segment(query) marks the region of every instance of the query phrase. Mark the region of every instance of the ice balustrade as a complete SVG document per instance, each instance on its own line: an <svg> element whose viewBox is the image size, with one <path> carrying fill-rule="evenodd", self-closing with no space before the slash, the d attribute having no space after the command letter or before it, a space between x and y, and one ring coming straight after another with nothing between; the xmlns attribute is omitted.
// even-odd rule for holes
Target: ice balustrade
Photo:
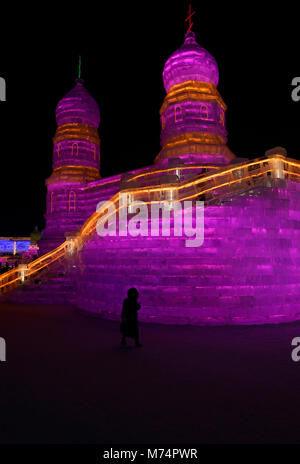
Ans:
<svg viewBox="0 0 300 464"><path fill-rule="evenodd" d="M269 187L283 185L279 183L285 180L300 182L300 162L278 155L273 154L249 162L231 165L218 169L216 173L201 174L182 182L166 183L164 177L156 179L161 183L147 187L137 187L130 189L123 189L109 200L118 206L120 193L129 193L132 201L146 201L146 202L167 200L182 201L190 199L203 199L208 203L219 200L224 197L237 195L260 186ZM97 223L107 210L105 202L85 223L78 234L68 239L58 247L26 265L22 264L17 268L0 275L0 295L15 288L29 279L38 276L41 271L49 268L52 264L70 256L77 250L81 249L84 245L95 233Z"/></svg>

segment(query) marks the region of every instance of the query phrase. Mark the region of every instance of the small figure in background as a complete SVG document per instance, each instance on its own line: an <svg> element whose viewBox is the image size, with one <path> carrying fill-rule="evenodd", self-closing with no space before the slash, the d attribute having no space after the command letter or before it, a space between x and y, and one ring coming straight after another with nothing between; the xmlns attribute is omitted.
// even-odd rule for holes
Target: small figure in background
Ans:
<svg viewBox="0 0 300 464"><path fill-rule="evenodd" d="M122 339L121 344L126 346L126 337L134 338L136 347L140 347L142 346L139 341L138 324L138 317L137 312L140 308L140 304L137 301L139 294L136 288L130 288L127 293L128 293L128 297L124 300L123 304L123 308L121 316L122 321L121 323L120 330L122 334Z"/></svg>

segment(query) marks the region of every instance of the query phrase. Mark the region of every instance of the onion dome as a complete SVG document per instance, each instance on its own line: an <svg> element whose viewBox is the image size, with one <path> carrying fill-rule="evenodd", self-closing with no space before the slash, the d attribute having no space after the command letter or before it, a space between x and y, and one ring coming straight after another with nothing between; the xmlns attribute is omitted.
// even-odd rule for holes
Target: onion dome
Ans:
<svg viewBox="0 0 300 464"><path fill-rule="evenodd" d="M191 80L193 81L208 82L214 84L216 87L218 84L219 74L217 62L211 54L196 42L194 31L186 32L184 44L170 56L165 65L163 72L163 80L165 89L167 93L172 86L178 84Z"/></svg>
<svg viewBox="0 0 300 464"><path fill-rule="evenodd" d="M83 85L83 79L76 79L76 86L66 94L64 98L59 101L56 108L56 117L57 125L60 126L66 124L74 123L85 124L97 128L100 123L100 113L98 105L88 92Z"/></svg>

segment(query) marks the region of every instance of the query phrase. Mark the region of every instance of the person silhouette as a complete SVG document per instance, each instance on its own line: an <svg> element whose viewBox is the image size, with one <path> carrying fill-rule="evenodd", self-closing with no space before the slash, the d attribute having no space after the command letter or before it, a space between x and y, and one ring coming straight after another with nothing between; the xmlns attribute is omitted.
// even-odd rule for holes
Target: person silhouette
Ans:
<svg viewBox="0 0 300 464"><path fill-rule="evenodd" d="M123 305L121 316L121 324L120 329L122 336L121 344L126 346L126 337L134 338L136 347L140 347L142 346L139 341L138 321L138 317L137 312L140 308L140 304L137 301L139 294L136 288L130 288L127 293L128 297L124 300Z"/></svg>

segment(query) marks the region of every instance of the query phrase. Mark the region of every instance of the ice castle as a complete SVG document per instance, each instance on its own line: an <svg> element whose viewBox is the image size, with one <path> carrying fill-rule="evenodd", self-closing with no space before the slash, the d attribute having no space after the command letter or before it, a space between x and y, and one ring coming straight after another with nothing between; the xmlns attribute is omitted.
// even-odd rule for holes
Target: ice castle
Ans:
<svg viewBox="0 0 300 464"><path fill-rule="evenodd" d="M189 29L180 48L171 55L164 66L163 79L166 94L160 110L161 132L161 150L155 158L152 166L106 178L100 176L100 141L98 133L100 114L98 105L85 88L83 80L77 78L75 86L56 106L57 129L53 141L53 172L46 182L47 188L46 226L39 244L40 256L35 260L0 276L0 292L5 300L36 304L70 303L84 311L119 319L122 301L129 287L135 286L140 294L142 320L171 324L249 324L272 323L300 319L299 287L300 283L300 162L287 158L285 149L279 147L269 150L261 158L249 160L235 156L227 146L226 105L217 89L219 77L217 62L210 53L198 44L194 33ZM108 213L105 201L109 200L120 208L120 195L128 202L128 220L133 216L129 206L141 201L148 203L167 201L171 204L189 199L204 201L204 240L201 247L186 247L184 236L124 235L100 237L96 231L97 223Z"/></svg>

